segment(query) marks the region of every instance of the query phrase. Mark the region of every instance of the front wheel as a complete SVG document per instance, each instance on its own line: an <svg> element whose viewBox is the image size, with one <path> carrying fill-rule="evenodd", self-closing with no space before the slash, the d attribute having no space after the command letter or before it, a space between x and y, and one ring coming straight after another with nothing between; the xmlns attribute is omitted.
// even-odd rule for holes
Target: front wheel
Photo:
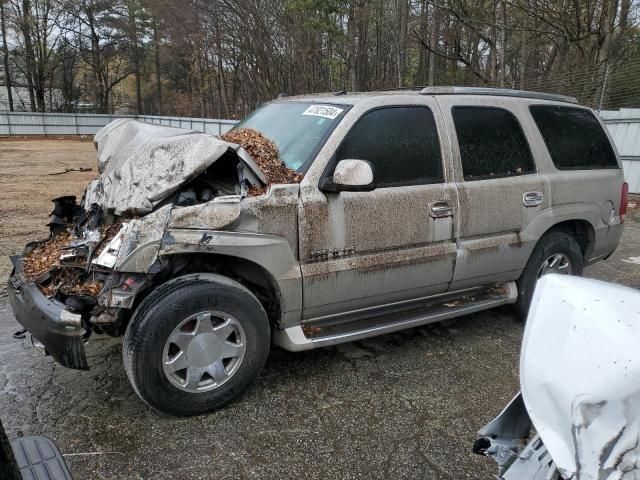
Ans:
<svg viewBox="0 0 640 480"><path fill-rule="evenodd" d="M257 377L267 358L270 345L270 327L266 312L253 294L240 284L223 276L211 274L193 274L177 278L159 287L140 304L127 328L123 343L123 357L126 373L136 393L153 408L172 415L195 415L219 408L244 391Z"/></svg>
<svg viewBox="0 0 640 480"><path fill-rule="evenodd" d="M545 234L536 245L520 278L517 283L518 289L518 299L515 306L520 317L524 320L527 316L537 281L541 276L552 273L581 276L583 269L583 257L581 249L577 241L569 234L557 231Z"/></svg>

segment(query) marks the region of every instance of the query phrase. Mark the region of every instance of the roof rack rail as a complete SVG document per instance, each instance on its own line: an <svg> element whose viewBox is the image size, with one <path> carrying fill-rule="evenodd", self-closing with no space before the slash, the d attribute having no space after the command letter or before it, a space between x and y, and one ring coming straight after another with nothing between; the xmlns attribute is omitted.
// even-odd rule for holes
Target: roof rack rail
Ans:
<svg viewBox="0 0 640 480"><path fill-rule="evenodd" d="M435 87L426 87L421 90L419 94L430 95L481 95L502 96L526 98L545 100L557 101L569 103L578 104L578 100L573 97L563 95L529 91L508 89L491 88L487 87L468 87L446 86L437 86Z"/></svg>
<svg viewBox="0 0 640 480"><path fill-rule="evenodd" d="M422 90L429 87L422 85L423 86L418 85L416 86L412 86L394 87L386 88L378 90L383 92L388 91L403 91L410 90L408 91L418 90Z"/></svg>

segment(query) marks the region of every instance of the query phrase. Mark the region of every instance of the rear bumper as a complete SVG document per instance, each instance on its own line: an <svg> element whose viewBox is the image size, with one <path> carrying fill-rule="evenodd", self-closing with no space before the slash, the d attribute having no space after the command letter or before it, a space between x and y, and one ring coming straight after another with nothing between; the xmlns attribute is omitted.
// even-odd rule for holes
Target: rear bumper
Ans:
<svg viewBox="0 0 640 480"><path fill-rule="evenodd" d="M9 301L16 319L34 338L43 344L47 352L60 364L68 368L84 370L89 369L82 336L83 332L81 316L68 311L60 302L47 298L34 283L28 281L23 277L17 257L10 258L14 266L14 270L8 281L8 293Z"/></svg>

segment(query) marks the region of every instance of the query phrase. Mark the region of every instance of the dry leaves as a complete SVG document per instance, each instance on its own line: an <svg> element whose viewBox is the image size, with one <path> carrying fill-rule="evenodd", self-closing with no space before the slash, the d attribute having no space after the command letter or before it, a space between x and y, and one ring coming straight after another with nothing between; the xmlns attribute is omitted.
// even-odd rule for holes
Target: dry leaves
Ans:
<svg viewBox="0 0 640 480"><path fill-rule="evenodd" d="M103 286L102 282L93 281L95 282L89 282L81 281L79 277L78 277L68 284L64 286L63 290L65 294L87 295L95 297L99 294Z"/></svg>
<svg viewBox="0 0 640 480"><path fill-rule="evenodd" d="M50 270L53 265L57 264L63 249L73 240L73 236L69 232L65 232L46 240L34 248L30 254L23 258L23 271L26 277L31 280L35 280Z"/></svg>
<svg viewBox="0 0 640 480"><path fill-rule="evenodd" d="M246 128L230 131L222 135L223 140L240 145L250 154L258 166L264 173L268 181L268 185L274 183L283 184L300 183L303 177L303 175L289 168L280 160L277 145L259 132L255 130ZM255 196L265 193L267 187L251 187L249 190L249 196Z"/></svg>
<svg viewBox="0 0 640 480"><path fill-rule="evenodd" d="M74 268L70 266L60 266L59 259L63 251L75 238L70 232L64 232L39 244L23 260L23 272L28 279L35 281L48 271L52 275L45 285L38 285L46 296L52 296L59 290L65 294L97 296L103 287L102 281L88 281L82 269ZM109 235L111 232L109 228L101 230Z"/></svg>
<svg viewBox="0 0 640 480"><path fill-rule="evenodd" d="M51 278L47 285L38 285L45 296L52 297L59 291L66 295L86 295L96 297L103 287L103 283L95 280L89 280L90 277L81 270L74 268L66 268L57 266L53 266L50 271Z"/></svg>
<svg viewBox="0 0 640 480"><path fill-rule="evenodd" d="M317 326L313 326L307 325L302 327L303 329L303 333L308 337L319 334L322 332L322 328Z"/></svg>

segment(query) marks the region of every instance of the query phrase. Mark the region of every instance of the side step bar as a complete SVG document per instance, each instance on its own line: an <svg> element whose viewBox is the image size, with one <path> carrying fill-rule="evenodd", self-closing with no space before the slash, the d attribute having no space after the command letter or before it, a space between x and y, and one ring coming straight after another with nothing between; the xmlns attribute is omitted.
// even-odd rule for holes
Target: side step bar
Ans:
<svg viewBox="0 0 640 480"><path fill-rule="evenodd" d="M275 344L288 351L303 351L362 339L398 331L465 315L507 304L515 303L517 296L517 288L515 282L509 282L505 284L488 288L473 296L465 295L457 298L447 297L434 299L433 303L428 303L403 311L386 311L382 308L367 318L357 317L352 321L331 322L327 321L309 321L297 326L275 331L273 339Z"/></svg>

